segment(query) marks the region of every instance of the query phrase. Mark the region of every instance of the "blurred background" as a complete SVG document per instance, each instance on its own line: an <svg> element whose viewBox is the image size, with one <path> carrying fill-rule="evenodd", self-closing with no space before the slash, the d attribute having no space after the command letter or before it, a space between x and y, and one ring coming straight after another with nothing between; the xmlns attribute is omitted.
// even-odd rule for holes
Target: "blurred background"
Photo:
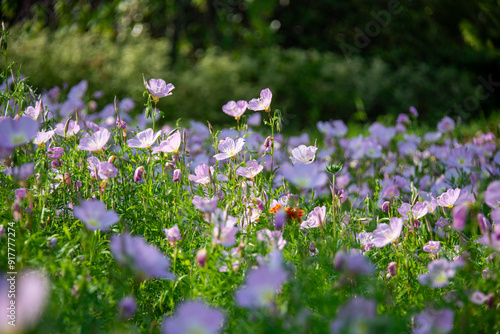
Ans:
<svg viewBox="0 0 500 334"><path fill-rule="evenodd" d="M233 124L234 120L220 110L229 100L248 100L259 96L260 90L269 87L274 94L272 107L283 111L285 128L298 130L314 127L319 120L342 119L348 122L367 123L381 118L390 122L412 105L419 111L420 119L432 125L446 115L466 122L472 119L485 119L500 110L500 0L349 0L116 0L112 1L48 0L1 0L1 18L9 31L7 62L16 62L16 66L39 91L66 84L71 87L86 78L89 85L88 93L103 90L102 105L112 102L115 95L119 100L130 96L137 103L134 112L141 112L145 101L143 79L161 78L176 85L172 95L161 100L159 105L169 120L188 118L220 124Z"/></svg>

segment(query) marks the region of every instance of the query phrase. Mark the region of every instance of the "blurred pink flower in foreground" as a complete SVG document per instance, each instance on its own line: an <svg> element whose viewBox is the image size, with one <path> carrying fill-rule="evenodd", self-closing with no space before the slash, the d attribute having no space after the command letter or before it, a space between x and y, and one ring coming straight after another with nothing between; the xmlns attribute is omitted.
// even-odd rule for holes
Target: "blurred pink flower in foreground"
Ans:
<svg viewBox="0 0 500 334"><path fill-rule="evenodd" d="M373 231L373 243L375 247L380 248L392 242L397 239L400 235L402 230L403 222L403 218L396 218L394 217L390 219L390 225L383 223L379 223L375 231Z"/></svg>
<svg viewBox="0 0 500 334"><path fill-rule="evenodd" d="M413 329L413 334L445 334L450 332L453 328L453 324L454 312L448 309L438 310L433 309L429 308L418 314L413 319L415 326Z"/></svg>
<svg viewBox="0 0 500 334"><path fill-rule="evenodd" d="M25 144L29 142L36 137L38 133L39 123L31 119L26 117L22 117L17 120L15 120L9 117L5 117L0 122L0 147L9 148L14 148Z"/></svg>
<svg viewBox="0 0 500 334"><path fill-rule="evenodd" d="M281 166L283 167L280 170L284 178L290 182L295 186L302 189L310 189L323 186L327 183L328 179L327 175L318 165L314 164L307 165L301 163L294 165L287 163Z"/></svg>
<svg viewBox="0 0 500 334"><path fill-rule="evenodd" d="M216 334L222 331L224 319L224 313L219 309L209 307L201 301L189 301L183 303L177 307L175 315L165 318L162 330L163 334Z"/></svg>

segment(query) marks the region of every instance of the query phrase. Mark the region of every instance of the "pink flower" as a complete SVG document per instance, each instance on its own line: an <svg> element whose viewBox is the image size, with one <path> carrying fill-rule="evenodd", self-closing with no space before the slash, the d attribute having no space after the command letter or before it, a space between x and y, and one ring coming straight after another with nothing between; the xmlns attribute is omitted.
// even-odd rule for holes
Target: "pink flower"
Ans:
<svg viewBox="0 0 500 334"><path fill-rule="evenodd" d="M22 117L17 120L15 120L9 117L7 117L0 121L0 147L9 149L17 147L25 144L29 142L37 136L39 125L39 123L31 119L26 117Z"/></svg>
<svg viewBox="0 0 500 334"><path fill-rule="evenodd" d="M60 147L54 147L48 149L46 155L51 159L57 159L61 158L64 153L64 148Z"/></svg>
<svg viewBox="0 0 500 334"><path fill-rule="evenodd" d="M36 107L28 106L25 112L25 115L30 118L34 120L37 120L42 110L41 103L41 101L36 101L35 106Z"/></svg>
<svg viewBox="0 0 500 334"><path fill-rule="evenodd" d="M280 231L272 231L268 229L264 229L257 232L257 240L265 242L269 248L282 250L287 243L284 239L283 237L283 233Z"/></svg>
<svg viewBox="0 0 500 334"><path fill-rule="evenodd" d="M246 278L245 285L238 290L235 295L237 306L248 308L270 308L278 291L283 283L287 280L288 276L282 266L282 257L281 252L277 250L273 250L270 254L271 260L269 264L263 264L256 269L252 269L248 274Z"/></svg>
<svg viewBox="0 0 500 334"><path fill-rule="evenodd" d="M263 89L260 93L260 98L255 98L249 101L248 105L248 109L256 111L264 110L269 112L270 110L270 106L272 98L272 93L270 89L266 88L267 89Z"/></svg>
<svg viewBox="0 0 500 334"><path fill-rule="evenodd" d="M68 137L74 136L76 134L80 131L80 126L75 121L71 120L70 120L68 124L68 127L65 133L65 125L67 124L60 123L56 124L55 133L56 134L65 138Z"/></svg>
<svg viewBox="0 0 500 334"><path fill-rule="evenodd" d="M449 280L455 276L455 268L458 266L454 263L452 263L445 259L438 259L431 262L428 266L429 273L423 274L418 277L418 279L421 284L430 286L434 288L441 288L446 286L449 284Z"/></svg>
<svg viewBox="0 0 500 334"><path fill-rule="evenodd" d="M134 182L138 182L142 181L145 170L143 166L138 166L134 172L134 178L133 176Z"/></svg>
<svg viewBox="0 0 500 334"><path fill-rule="evenodd" d="M235 117L235 119L239 119L244 113L246 110L248 106L248 102L243 100L241 100L237 102L233 101L230 101L222 107L223 112L229 115L230 116Z"/></svg>
<svg viewBox="0 0 500 334"><path fill-rule="evenodd" d="M324 227L326 215L326 206L321 206L323 207L315 207L315 209L309 213L308 218L308 219L301 224L301 228L309 228L320 227Z"/></svg>
<svg viewBox="0 0 500 334"><path fill-rule="evenodd" d="M484 195L484 200L487 205L491 208L494 209L500 207L500 181L496 180L498 181L494 181L489 184Z"/></svg>
<svg viewBox="0 0 500 334"><path fill-rule="evenodd" d="M253 160L246 162L247 167L243 167L241 166L236 170L236 174L247 178L253 178L257 175L263 170L263 166L259 164L256 160Z"/></svg>
<svg viewBox="0 0 500 334"><path fill-rule="evenodd" d="M50 291L50 284L45 276L41 272L32 271L22 273L12 282L12 276L0 277L2 281L0 285L0 315L2 319L0 323L0 333L12 333L14 332L25 333L30 331L38 321L45 307ZM16 284L15 296L14 318L10 317L11 313L12 303L13 299L7 297L13 292L9 290L10 284ZM11 326L8 322L14 319L15 327Z"/></svg>
<svg viewBox="0 0 500 334"><path fill-rule="evenodd" d="M223 328L224 316L223 312L216 308L207 307L202 301L190 301L189 302L185 302L178 306L175 315L165 319L162 331L163 334L216 334L221 332Z"/></svg>
<svg viewBox="0 0 500 334"><path fill-rule="evenodd" d="M379 223L375 231L373 231L373 243L375 247L380 248L392 242L397 239L400 235L402 230L403 223L403 219L394 217L390 219L390 225L383 223Z"/></svg>
<svg viewBox="0 0 500 334"><path fill-rule="evenodd" d="M110 132L106 129L102 129L102 130L95 132L90 136L84 137L80 140L79 146L78 144L77 149L93 152L98 152L102 150L107 143L110 136Z"/></svg>
<svg viewBox="0 0 500 334"><path fill-rule="evenodd" d="M208 165L204 164L199 164L195 169L195 175L189 175L189 180L199 184L208 184L210 181L210 174L212 174L213 176L214 171L213 167L208 168L210 167Z"/></svg>
<svg viewBox="0 0 500 334"><path fill-rule="evenodd" d="M97 172L99 177L103 180L105 180L109 178L113 178L117 175L118 169L114 167L114 165L108 162L104 161L105 162L100 162L97 166Z"/></svg>
<svg viewBox="0 0 500 334"><path fill-rule="evenodd" d="M219 161L227 159L232 157L239 153L242 149L246 141L242 138L238 138L235 143L235 141L231 138L228 137L222 140L221 140L218 146L218 149L221 153L214 155L214 158Z"/></svg>
<svg viewBox="0 0 500 334"><path fill-rule="evenodd" d="M451 209L457 200L460 194L460 190L461 189L458 188L454 189L450 189L446 192L444 193L436 199L437 205L441 206L442 207L447 207Z"/></svg>
<svg viewBox="0 0 500 334"><path fill-rule="evenodd" d="M172 153L177 154L180 146L181 140L181 136L179 132L180 131L175 131L175 132L169 135L168 138L160 143L159 146L154 147L151 154L155 154L161 152L165 153L169 153L174 152Z"/></svg>
<svg viewBox="0 0 500 334"><path fill-rule="evenodd" d="M146 86L149 91L154 97L159 98L165 97L173 94L170 92L175 88L173 84L172 83L166 84L166 82L162 79L150 79L148 84L146 84Z"/></svg>
<svg viewBox="0 0 500 334"><path fill-rule="evenodd" d="M301 145L292 150L292 163L295 164L299 162L306 164L310 164L315 160L315 156L317 151L317 147L313 146L309 146Z"/></svg>
<svg viewBox="0 0 500 334"><path fill-rule="evenodd" d="M176 225L169 229L165 228L164 231L166 235L168 243L172 246L174 247L177 241L182 240L178 226Z"/></svg>
<svg viewBox="0 0 500 334"><path fill-rule="evenodd" d="M450 117L446 116L438 123L437 128L440 132L445 133L450 133L454 130L455 126L455 123Z"/></svg>
<svg viewBox="0 0 500 334"><path fill-rule="evenodd" d="M200 197L198 196L194 196L192 203L196 208L203 212L208 213L214 212L216 210L218 202L218 197L216 196L209 199Z"/></svg>
<svg viewBox="0 0 500 334"><path fill-rule="evenodd" d="M295 164L297 165L284 164L280 170L284 178L289 181L295 186L302 189L310 189L319 187L323 186L327 183L328 179L327 175L323 171L318 165L314 164L307 165L305 164Z"/></svg>
<svg viewBox="0 0 500 334"><path fill-rule="evenodd" d="M427 252L436 253L440 250L440 241L430 241L425 245L423 247L423 251Z"/></svg>
<svg viewBox="0 0 500 334"><path fill-rule="evenodd" d="M98 200L87 200L80 205L74 208L74 216L85 224L88 230L92 231L96 230L100 230L104 232L108 231L110 227L119 221L119 217L114 210L106 210L106 207L104 203Z"/></svg>
<svg viewBox="0 0 500 334"><path fill-rule="evenodd" d="M130 147L141 148L146 149L150 148L161 134L161 130L160 130L154 134L153 133L153 129L149 128L137 134L135 138L129 139L126 144Z"/></svg>
<svg viewBox="0 0 500 334"><path fill-rule="evenodd" d="M172 181L175 182L179 182L181 180L182 174L181 170L179 169L175 169L173 173L173 176Z"/></svg>
<svg viewBox="0 0 500 334"><path fill-rule="evenodd" d="M213 231L213 242L228 247L234 245L236 242L235 236L239 229L235 227L237 220L237 218L228 215L225 211L220 209L216 209L212 215L212 222L214 226Z"/></svg>
<svg viewBox="0 0 500 334"><path fill-rule="evenodd" d="M437 310L430 308L414 316L414 320L415 326L413 330L413 334L445 334L451 332L453 329L453 325L454 311L447 309Z"/></svg>
<svg viewBox="0 0 500 334"><path fill-rule="evenodd" d="M116 235L111 239L110 248L114 257L119 264L128 266L139 275L139 278L158 278L175 279L175 276L169 271L170 263L169 259L154 246L149 244L140 236L134 236L127 234L120 235Z"/></svg>
<svg viewBox="0 0 500 334"><path fill-rule="evenodd" d="M33 141L33 143L39 146L39 147L43 147L45 143L47 143L53 136L55 132L52 130L50 131L46 131L38 132L37 135Z"/></svg>

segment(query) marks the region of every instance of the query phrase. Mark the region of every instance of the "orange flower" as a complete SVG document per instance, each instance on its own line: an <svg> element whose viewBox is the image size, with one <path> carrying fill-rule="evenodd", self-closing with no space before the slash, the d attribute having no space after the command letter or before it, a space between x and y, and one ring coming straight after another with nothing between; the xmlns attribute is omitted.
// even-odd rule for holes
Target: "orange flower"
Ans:
<svg viewBox="0 0 500 334"><path fill-rule="evenodd" d="M279 204L276 204L275 206L269 209L269 213L275 213L280 209L283 207Z"/></svg>
<svg viewBox="0 0 500 334"><path fill-rule="evenodd" d="M288 207L284 209L287 213L290 219L297 220L300 224L301 222L301 217L304 216L304 211L298 208L290 207Z"/></svg>

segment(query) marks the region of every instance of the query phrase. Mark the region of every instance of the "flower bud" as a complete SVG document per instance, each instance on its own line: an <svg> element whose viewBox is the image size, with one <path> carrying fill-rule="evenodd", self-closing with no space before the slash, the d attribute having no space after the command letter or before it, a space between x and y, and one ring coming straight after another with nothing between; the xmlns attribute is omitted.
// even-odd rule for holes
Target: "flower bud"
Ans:
<svg viewBox="0 0 500 334"><path fill-rule="evenodd" d="M397 275L397 264L396 262L393 262L389 263L388 267L388 271L390 275L394 277L395 276Z"/></svg>
<svg viewBox="0 0 500 334"><path fill-rule="evenodd" d="M382 205L381 207L382 211L386 212L387 214L389 211L389 202L387 201L385 201Z"/></svg>
<svg viewBox="0 0 500 334"><path fill-rule="evenodd" d="M145 172L145 170L143 166L140 166L135 170L134 175L134 182L140 182L142 179Z"/></svg>
<svg viewBox="0 0 500 334"><path fill-rule="evenodd" d="M202 248L197 253L196 257L196 261L202 269L204 267L206 263L207 257L207 253L206 249Z"/></svg>
<svg viewBox="0 0 500 334"><path fill-rule="evenodd" d="M181 175L182 177L181 170L179 169L175 169L173 173L173 182L177 182L181 180Z"/></svg>

